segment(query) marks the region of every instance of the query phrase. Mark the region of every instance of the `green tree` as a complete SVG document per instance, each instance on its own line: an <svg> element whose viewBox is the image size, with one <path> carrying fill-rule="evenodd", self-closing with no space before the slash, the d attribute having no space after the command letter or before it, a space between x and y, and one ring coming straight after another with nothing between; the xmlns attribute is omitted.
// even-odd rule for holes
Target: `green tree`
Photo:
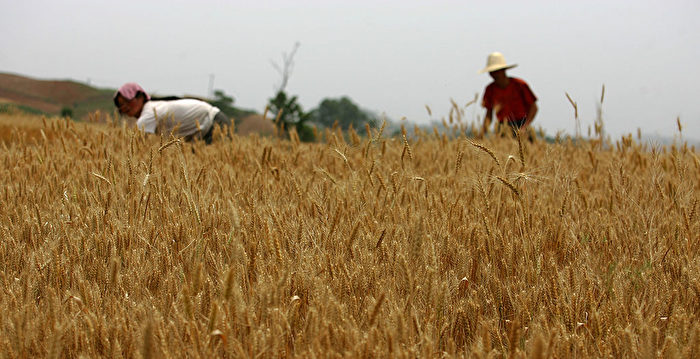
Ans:
<svg viewBox="0 0 700 359"><path fill-rule="evenodd" d="M226 93L222 90L218 89L214 91L214 98L213 102L225 108L232 108L234 103L234 98L225 94Z"/></svg>
<svg viewBox="0 0 700 359"><path fill-rule="evenodd" d="M70 107L64 106L61 110L61 117L73 118L73 111Z"/></svg>
<svg viewBox="0 0 700 359"><path fill-rule="evenodd" d="M222 112L235 121L237 121L251 114L256 113L253 111L245 110L238 108L234 106L235 99L231 96L229 96L222 90L218 89L214 91L214 99L209 101L210 104L219 108Z"/></svg>
<svg viewBox="0 0 700 359"><path fill-rule="evenodd" d="M363 110L356 105L350 98L344 96L338 99L325 99L319 104L318 108L313 111L313 118L314 122L327 127L331 127L337 122L341 129L346 130L351 126L355 128L360 128L367 124L375 127L378 121L376 117L368 112Z"/></svg>
<svg viewBox="0 0 700 359"><path fill-rule="evenodd" d="M277 127L283 127L286 131L294 127L299 135L300 140L305 141L314 141L312 129L306 123L311 117L312 113L304 111L302 107L297 101L297 96L290 97L283 91L279 91L275 97L269 99L268 108L274 114Z"/></svg>

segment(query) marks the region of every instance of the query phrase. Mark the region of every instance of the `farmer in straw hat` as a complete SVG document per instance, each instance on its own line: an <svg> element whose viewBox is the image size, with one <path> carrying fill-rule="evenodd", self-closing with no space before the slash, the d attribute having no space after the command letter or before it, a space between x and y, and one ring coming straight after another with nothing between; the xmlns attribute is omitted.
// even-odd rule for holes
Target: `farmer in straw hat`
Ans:
<svg viewBox="0 0 700 359"><path fill-rule="evenodd" d="M485 88L482 105L486 110L482 131L482 135L487 134L495 111L498 122L498 129L504 124L508 125L514 134L521 129L525 129L534 119L538 109L536 103L537 99L527 83L521 79L507 76L506 70L518 66L514 64L507 64L502 53L495 52L488 55L487 66L478 73L488 72L494 81Z"/></svg>

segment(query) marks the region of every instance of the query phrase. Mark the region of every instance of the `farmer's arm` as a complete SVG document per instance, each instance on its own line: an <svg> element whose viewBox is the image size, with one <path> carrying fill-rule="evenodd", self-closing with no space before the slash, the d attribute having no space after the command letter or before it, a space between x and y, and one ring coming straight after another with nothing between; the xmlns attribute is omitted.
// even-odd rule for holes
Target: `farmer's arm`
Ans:
<svg viewBox="0 0 700 359"><path fill-rule="evenodd" d="M525 125L529 125L534 119L538 111L537 103L533 102L530 107L528 111L528 112Z"/></svg>

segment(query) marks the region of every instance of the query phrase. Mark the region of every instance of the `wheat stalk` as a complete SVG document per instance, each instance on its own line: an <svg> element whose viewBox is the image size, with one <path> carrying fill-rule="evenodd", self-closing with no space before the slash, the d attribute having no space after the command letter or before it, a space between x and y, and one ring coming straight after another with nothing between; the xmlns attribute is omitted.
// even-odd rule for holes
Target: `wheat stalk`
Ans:
<svg viewBox="0 0 700 359"><path fill-rule="evenodd" d="M179 144L181 143L180 139L176 138L171 140L159 147L158 152L161 153L162 153L162 151L174 144Z"/></svg>
<svg viewBox="0 0 700 359"><path fill-rule="evenodd" d="M525 159L523 147L523 143L521 137L521 132L519 129L516 133L517 140L518 144L518 152L521 165L520 172L524 171L525 167Z"/></svg>
<svg viewBox="0 0 700 359"><path fill-rule="evenodd" d="M516 197L520 198L520 192L513 183L512 183L503 177L499 176L495 176L498 180L512 191L516 196Z"/></svg>
<svg viewBox="0 0 700 359"><path fill-rule="evenodd" d="M466 141L471 144L473 146L485 152L490 155L493 160L496 164L496 165L500 167L500 163L495 154L487 147L481 144L468 140Z"/></svg>

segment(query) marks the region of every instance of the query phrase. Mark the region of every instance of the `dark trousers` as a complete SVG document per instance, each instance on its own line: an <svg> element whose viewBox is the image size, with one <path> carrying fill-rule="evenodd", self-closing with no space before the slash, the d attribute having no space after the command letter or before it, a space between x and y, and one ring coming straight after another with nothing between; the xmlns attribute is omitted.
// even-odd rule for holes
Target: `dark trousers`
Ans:
<svg viewBox="0 0 700 359"><path fill-rule="evenodd" d="M499 123L498 123L496 131L498 133L502 136L510 135L517 138L518 133L521 129L526 123L527 118L521 118L521 119ZM533 140L533 136L532 131L527 131L527 138L531 143Z"/></svg>
<svg viewBox="0 0 700 359"><path fill-rule="evenodd" d="M231 121L224 113L220 111L215 116L211 127L203 137L203 139L207 144L211 144L213 139L212 137L215 126L218 125L224 133L228 133L228 129L231 125Z"/></svg>

